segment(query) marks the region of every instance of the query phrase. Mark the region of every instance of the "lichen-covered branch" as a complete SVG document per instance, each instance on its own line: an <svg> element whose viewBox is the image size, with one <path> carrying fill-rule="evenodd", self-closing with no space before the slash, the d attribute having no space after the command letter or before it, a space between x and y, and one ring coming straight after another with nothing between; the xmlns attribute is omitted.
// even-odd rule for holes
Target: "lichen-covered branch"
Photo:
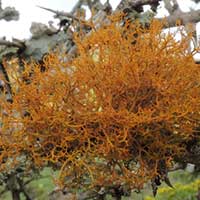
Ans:
<svg viewBox="0 0 200 200"><path fill-rule="evenodd" d="M12 42L5 40L7 39L2 39L1 37L0 42L0 46L15 47L17 47L21 49L25 48L25 44L24 41L19 40L17 39L13 39L13 41Z"/></svg>
<svg viewBox="0 0 200 200"><path fill-rule="evenodd" d="M82 19L73 14L84 5L84 6L90 4L93 8L96 4L100 5L98 8L100 10L93 16L93 22L97 28L98 26L99 28L101 21L105 21L107 12L104 11L105 7L108 8L107 5L101 5L99 1L79 1L75 6L70 13L57 11L52 9L42 7L42 8L51 12L55 13L57 17L60 17L61 23L60 29L56 30L57 29L51 26L43 25L40 23L33 23L31 29L32 34L33 34L32 38L25 41L26 46L21 53L22 56L30 56L31 52L35 52L38 55L40 54L42 56L32 56L37 59L42 57L46 53L47 49L52 49L57 45L61 44L64 40L67 47L68 51L74 52L74 50L70 50L70 48L74 49L72 40L72 36L68 37L68 32L70 36L69 26L74 22L71 22L75 19L76 23L88 23ZM149 4L155 9L159 4L160 0L142 0L132 1L122 0L114 12L119 11L132 12L135 8L136 12L141 12L141 6ZM186 13L180 11L174 13L166 18L169 26L175 26L178 18L185 24L191 22L199 22L199 15L200 11L196 10L198 11L193 11ZM3 41L4 44L8 46L8 49L12 45L19 46L20 49L20 44L13 43ZM64 37L67 28L67 35L66 40ZM45 51L40 51L40 49L46 49ZM45 48L45 45L48 45L48 48ZM63 18L64 17L67 19L63 20ZM24 57L25 60L28 57ZM55 40L56 37L56 42Z"/></svg>
<svg viewBox="0 0 200 200"><path fill-rule="evenodd" d="M185 25L189 23L198 23L200 20L200 10L191 10L193 11L185 12L181 12L183 11L176 12L172 15L166 17L165 19L168 23L169 28L170 27L174 27L177 26L177 22L180 21L182 25ZM163 20L161 17L160 20Z"/></svg>

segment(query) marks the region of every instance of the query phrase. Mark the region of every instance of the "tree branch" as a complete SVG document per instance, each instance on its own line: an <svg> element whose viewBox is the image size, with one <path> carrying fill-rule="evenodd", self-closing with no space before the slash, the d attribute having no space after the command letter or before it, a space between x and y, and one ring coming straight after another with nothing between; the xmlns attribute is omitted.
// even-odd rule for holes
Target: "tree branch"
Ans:
<svg viewBox="0 0 200 200"><path fill-rule="evenodd" d="M118 5L116 9L117 10L121 10L122 12L125 8L129 7L134 9L135 8L140 7L146 5L151 5L149 6L156 4L157 4L162 0L134 0L136 1L128 0L121 0L121 1Z"/></svg>
<svg viewBox="0 0 200 200"><path fill-rule="evenodd" d="M169 28L170 27L177 26L177 20L180 20L181 21L181 25L185 25L189 23L196 23L200 21L200 10L194 10L196 11L185 12L181 12L181 11L173 13L173 15L171 15L165 18L168 23ZM159 18L159 20L163 20L163 18Z"/></svg>
<svg viewBox="0 0 200 200"><path fill-rule="evenodd" d="M13 41L11 42L6 40L2 38L0 38L0 46L3 45L9 47L14 47L21 48L19 49L25 48L25 43L22 41L17 39L13 39Z"/></svg>

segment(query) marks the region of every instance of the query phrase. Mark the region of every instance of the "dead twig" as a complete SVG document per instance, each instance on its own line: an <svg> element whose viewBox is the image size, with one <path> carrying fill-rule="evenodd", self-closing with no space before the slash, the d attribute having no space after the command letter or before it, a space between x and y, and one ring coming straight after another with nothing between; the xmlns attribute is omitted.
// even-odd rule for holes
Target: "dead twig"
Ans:
<svg viewBox="0 0 200 200"><path fill-rule="evenodd" d="M57 11L52 9L40 6L36 6L47 11L51 12L55 14L55 18L65 17L70 18L73 20L79 21L80 22L85 23L85 20L83 20L77 17L70 13L61 11Z"/></svg>

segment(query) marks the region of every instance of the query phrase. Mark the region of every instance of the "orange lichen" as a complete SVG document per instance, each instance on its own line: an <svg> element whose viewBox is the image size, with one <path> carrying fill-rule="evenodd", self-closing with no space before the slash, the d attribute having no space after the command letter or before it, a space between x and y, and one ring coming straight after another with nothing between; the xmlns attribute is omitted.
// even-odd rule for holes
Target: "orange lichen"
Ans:
<svg viewBox="0 0 200 200"><path fill-rule="evenodd" d="M157 176L162 176L165 168L171 167L173 159L182 155L185 151L185 144L196 134L195 130L199 126L200 112L200 75L199 66L193 62L193 53L188 52L188 43L190 36L183 37L177 42L171 33L162 33L163 24L154 20L148 28L143 28L137 23L133 24L127 23L122 25L114 19L110 24L106 24L97 30L92 30L90 35L80 40L77 36L75 39L78 50L78 56L69 62L65 62L66 55L59 55L59 53L51 53L43 59L43 71L39 64L33 62L25 65L25 71L16 78L17 88L13 95L13 103L1 102L2 114L2 129L0 141L1 151L0 160L2 164L0 168L5 171L6 162L10 162L9 157L15 165L18 157L25 156L27 162L39 167L52 166L60 170L60 181L68 187L82 187L103 186L107 187L125 185L131 188L142 188L144 183Z"/></svg>

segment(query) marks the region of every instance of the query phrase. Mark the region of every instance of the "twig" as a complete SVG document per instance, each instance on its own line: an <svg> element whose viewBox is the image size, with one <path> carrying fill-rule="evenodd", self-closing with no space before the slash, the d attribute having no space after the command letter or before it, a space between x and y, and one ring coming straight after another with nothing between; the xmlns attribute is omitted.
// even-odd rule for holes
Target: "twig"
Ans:
<svg viewBox="0 0 200 200"><path fill-rule="evenodd" d="M80 7L81 9L81 7L84 3L84 1L83 0L79 0L73 8L71 12L70 13L72 16Z"/></svg>
<svg viewBox="0 0 200 200"><path fill-rule="evenodd" d="M55 14L55 18L58 18L62 16L65 17L70 18L77 21L84 23L85 21L77 17L72 14L67 12L57 11L56 11L52 9L40 6L36 6L42 9L46 10Z"/></svg>
<svg viewBox="0 0 200 200"><path fill-rule="evenodd" d="M23 193L26 198L26 200L32 200L32 199L28 194L25 189L25 186L23 182L20 178L17 177L17 181L19 185L20 189L19 187L19 191Z"/></svg>

